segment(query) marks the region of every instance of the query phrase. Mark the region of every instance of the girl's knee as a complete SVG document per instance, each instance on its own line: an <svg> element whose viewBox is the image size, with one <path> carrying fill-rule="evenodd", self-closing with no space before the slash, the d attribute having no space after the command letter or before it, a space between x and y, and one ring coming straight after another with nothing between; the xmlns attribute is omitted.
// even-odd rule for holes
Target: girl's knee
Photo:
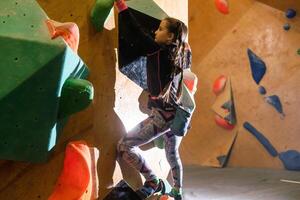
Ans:
<svg viewBox="0 0 300 200"><path fill-rule="evenodd" d="M131 151L129 150L133 147L131 147L127 144L123 138L118 142L117 147L117 152L119 153Z"/></svg>

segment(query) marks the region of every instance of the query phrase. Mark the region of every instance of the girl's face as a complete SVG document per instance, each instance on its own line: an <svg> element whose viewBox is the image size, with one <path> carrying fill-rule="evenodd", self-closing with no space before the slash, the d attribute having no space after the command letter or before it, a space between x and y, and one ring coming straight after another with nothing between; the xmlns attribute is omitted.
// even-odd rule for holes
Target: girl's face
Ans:
<svg viewBox="0 0 300 200"><path fill-rule="evenodd" d="M169 33L168 26L168 21L164 20L162 20L159 27L155 32L155 42L159 43L157 44L162 44L166 45L171 44L174 37L174 34L170 32Z"/></svg>

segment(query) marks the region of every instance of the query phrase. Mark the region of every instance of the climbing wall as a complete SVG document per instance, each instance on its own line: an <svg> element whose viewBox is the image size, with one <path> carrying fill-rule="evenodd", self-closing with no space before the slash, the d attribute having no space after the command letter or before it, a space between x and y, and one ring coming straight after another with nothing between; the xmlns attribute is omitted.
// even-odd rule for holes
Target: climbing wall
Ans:
<svg viewBox="0 0 300 200"><path fill-rule="evenodd" d="M16 39L16 43L20 45L23 39L24 48L14 48L14 43L1 43L11 47L11 52L15 51L15 56L6 51L6 59L12 59L15 63L19 63L18 70L13 70L11 65L6 65L6 70L10 70L14 73L35 67L39 70L32 70L32 79L24 78L24 85L27 93L18 97L13 108L24 108L25 110L18 110L24 113L18 117L16 114L15 119L19 118L26 122L35 123L28 132L31 134L35 133L31 141L42 140L42 135L38 134L42 127L55 125L57 119L58 101L62 84L67 77L74 72L81 74L79 69L84 61L92 65L91 58L95 56L91 54L89 60L86 55L79 53L82 60L70 49L64 50L67 46L64 41L60 37L52 41L45 21L48 17L57 21L63 22L72 21L77 23L81 32L81 38L83 42L80 46L85 47L84 42L89 36L89 26L88 19L84 17L91 9L93 2L85 9L74 8L81 3L73 1L72 6L60 2L32 1L23 1L5 1L1 2L1 19L5 18L7 20L1 20L1 25L9 26L10 29L1 29L1 32L10 30L11 29L17 32L15 37L11 35L3 38L6 40L11 40ZM89 131L92 127L92 110L90 106L88 109L70 117L63 133L58 137L52 139L57 143L47 161L41 164L32 164L28 162L20 162L4 160L0 160L0 176L2 180L0 188L0 199L47 199L51 193L62 169L65 147L69 141L83 138L87 139L91 135ZM19 6L19 12L11 12L2 4L9 3L13 6ZM28 155L26 159L31 161L35 158L35 154L26 152L25 151L19 155ZM42 110L41 117L31 114L35 110ZM25 33L15 27L27 28L29 33ZM30 138L21 139L26 136L19 133L18 138L25 141ZM38 65L45 63L45 67L37 68ZM50 57L50 53L56 50L57 53ZM31 147L29 143L27 147L35 150L36 146ZM39 15L36 15L36 8L40 9ZM100 34L93 39L99 41ZM58 126L53 131L53 133L62 127ZM63 62L61 67L56 63ZM68 101L68 106L74 102ZM67 58L71 59L66 61L62 58ZM25 40L22 35L28 36ZM1 141L4 135L1 132ZM90 44L98 44L95 41ZM33 104L31 110L29 104ZM24 59L29 56L31 59ZM93 48L90 46L85 49ZM90 33L92 36L96 33ZM34 52L31 55L30 50ZM31 118L27 116L34 115ZM19 16L14 19L15 15ZM17 61L13 60L18 57ZM47 90L52 87L51 91ZM54 121L46 121L50 119ZM61 123L65 123L64 119ZM39 2L42 8L39 7ZM7 126L10 124L6 122ZM81 31L83 29L87 31Z"/></svg>
<svg viewBox="0 0 300 200"><path fill-rule="evenodd" d="M47 160L49 152L55 145L61 131L62 124L62 120L72 114L71 110L81 103L78 96L78 103L74 102L73 107L69 112L63 102L67 100L70 105L73 101L70 98L63 95L66 88L65 81L70 78L79 80L86 77L88 73L88 69L78 55L61 39L51 40L48 28L46 24L47 16L37 3L31 0L18 2L1 2L1 24L0 39L2 44L0 49L1 55L1 66L0 64L2 84L0 96L0 108L5 115L0 116L2 124L1 128L0 159L25 161L32 162L41 162ZM73 83L68 86L72 87Z"/></svg>
<svg viewBox="0 0 300 200"><path fill-rule="evenodd" d="M190 4L190 42L193 50L193 68L199 76L198 92L196 96L197 111L192 122L192 128L188 137L183 141L182 152L184 163L209 166L216 166L219 162L219 157L224 151L224 147L235 140L229 160L229 166L284 168L283 161L277 156L270 155L266 149L252 134L243 127L244 122L248 121L269 140L279 154L291 150L299 151L299 127L296 122L298 115L299 104L296 103L299 93L297 86L300 80L297 75L299 71L300 60L297 51L299 47L299 17L289 19L285 17L285 9L290 8L299 8L299 3L289 1L285 3L267 2L271 5L284 10L279 10L256 1L230 1L229 14L224 15L215 10L214 4L207 2L199 2L199 7ZM230 76L236 111L237 123L234 130L227 130L217 125L214 120L215 113L211 108L216 100L216 96L212 90L214 82L221 75ZM248 47L266 63L266 72L260 83L267 91L266 95L261 95L258 90L259 86L254 81L251 74L250 62L247 53ZM285 118L271 105L266 102L266 97L277 95L281 101ZM283 27L288 22L291 26L290 31L285 31ZM196 12L196 7L200 9L200 3L203 7L202 12ZM298 159L295 155L294 162ZM202 48L208 46L213 48ZM191 150L197 148L197 151Z"/></svg>
<svg viewBox="0 0 300 200"><path fill-rule="evenodd" d="M184 165L223 166L225 159L230 166L283 168L282 162L276 157L272 157L253 135L243 128L243 123L248 121L270 141L279 153L289 150L300 150L299 143L299 127L297 123L299 117L297 103L300 93L298 88L299 82L299 56L295 53L299 48L299 16L288 22L292 25L290 31L286 32L282 27L288 21L284 16L284 11L289 7L300 8L299 4L294 1L260 1L270 6L251 0L230 0L229 15L224 15L218 12L213 1L203 0L189 0L189 39L193 52L193 70L199 77L198 91L196 95L197 108L192 121L192 127L188 134L183 141L180 151ZM145 97L140 95L142 90L136 88L134 84L126 79L116 68L116 54L115 49L118 44L116 29L97 32L89 21L90 12L94 4L93 0L50 1L38 0L38 2L51 19L62 22L76 22L80 30L80 41L78 53L82 59L90 69L90 75L89 80L93 83L95 91L93 105L86 110L78 113L70 118L48 162L41 164L34 164L4 160L0 160L0 199L48 199L63 168L64 151L69 141L83 139L100 150L100 155L98 163L98 171L100 179L100 200L104 197L112 185L122 178L120 171L116 163L116 142L127 132L122 120L127 116L117 114L118 108L122 108L126 111L144 117L140 112L138 101L145 102ZM235 103L237 122L233 130L225 130L215 124L214 119L215 113L211 108L217 97L212 91L213 82L222 74L231 78L232 91ZM247 51L249 47L266 63L267 71L261 83L267 90L266 96L275 94L279 95L285 115L283 120L273 107L264 101L264 97L258 93L258 86L252 78ZM187 16L183 12L179 3L184 1L155 0L170 16L180 16L183 21L187 22ZM129 168L130 173L125 175L137 185L142 184L135 173ZM151 162L155 162L158 154L152 155L145 151ZM141 118L133 118L132 126ZM159 172L159 165L155 165Z"/></svg>

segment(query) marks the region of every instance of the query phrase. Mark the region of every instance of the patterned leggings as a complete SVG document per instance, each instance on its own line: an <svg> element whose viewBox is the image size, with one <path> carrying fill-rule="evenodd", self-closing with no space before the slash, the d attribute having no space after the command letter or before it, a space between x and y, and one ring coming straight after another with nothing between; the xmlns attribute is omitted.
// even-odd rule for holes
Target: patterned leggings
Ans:
<svg viewBox="0 0 300 200"><path fill-rule="evenodd" d="M138 152L138 147L142 145L150 142L162 135L164 139L165 143L165 149L166 157L170 165L174 182L174 186L181 188L182 186L182 165L178 151L182 138L171 133L169 126L171 121L171 120L166 119L155 109L153 109L150 117L140 123L132 130L125 136L119 141L118 148L118 155L126 162L132 166L140 172L144 176L146 180L151 180L157 177L150 168L146 161Z"/></svg>

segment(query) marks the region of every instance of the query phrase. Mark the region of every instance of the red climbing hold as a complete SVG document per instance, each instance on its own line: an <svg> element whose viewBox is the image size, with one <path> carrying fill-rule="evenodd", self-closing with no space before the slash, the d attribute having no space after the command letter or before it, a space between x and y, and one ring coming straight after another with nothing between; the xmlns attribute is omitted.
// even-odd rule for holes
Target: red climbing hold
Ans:
<svg viewBox="0 0 300 200"><path fill-rule="evenodd" d="M220 94L223 90L226 84L227 78L223 75L222 75L218 77L215 81L213 85L213 91L216 95Z"/></svg>
<svg viewBox="0 0 300 200"><path fill-rule="evenodd" d="M229 12L228 4L227 0L215 0L215 4L217 8L220 12L224 14L228 14Z"/></svg>
<svg viewBox="0 0 300 200"><path fill-rule="evenodd" d="M223 128L228 130L232 130L235 126L231 124L227 121L218 115L215 115L215 120L216 124L222 127Z"/></svg>

